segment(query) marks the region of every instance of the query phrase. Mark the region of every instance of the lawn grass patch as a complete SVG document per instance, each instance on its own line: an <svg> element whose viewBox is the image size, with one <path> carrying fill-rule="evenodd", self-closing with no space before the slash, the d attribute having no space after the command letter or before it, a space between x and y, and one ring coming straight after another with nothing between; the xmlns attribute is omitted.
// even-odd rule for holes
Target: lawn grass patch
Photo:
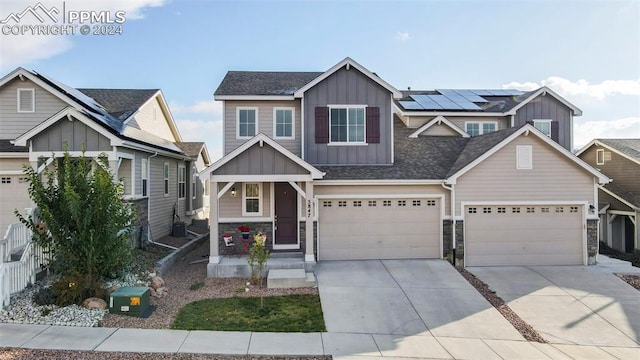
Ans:
<svg viewBox="0 0 640 360"><path fill-rule="evenodd" d="M285 296L276 296L264 297L264 307L260 306L261 299L257 297L241 297L206 299L188 304L180 310L171 327L173 329L196 330L233 331L278 332L322 332L326 331L319 295L287 295Z"/></svg>

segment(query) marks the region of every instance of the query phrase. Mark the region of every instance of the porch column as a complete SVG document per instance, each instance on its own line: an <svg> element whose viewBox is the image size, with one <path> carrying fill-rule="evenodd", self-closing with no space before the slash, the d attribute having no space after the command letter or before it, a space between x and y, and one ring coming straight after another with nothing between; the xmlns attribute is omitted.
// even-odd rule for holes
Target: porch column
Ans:
<svg viewBox="0 0 640 360"><path fill-rule="evenodd" d="M305 235L306 233L305 244L305 262L310 263L315 263L316 260L314 254L314 229L313 225L314 223L313 219L314 215L314 208L313 204L314 192L313 182L308 180L305 184L306 202L305 211L306 209L306 228Z"/></svg>
<svg viewBox="0 0 640 360"><path fill-rule="evenodd" d="M218 245L218 182L214 181L210 181L210 209L209 218L210 240L210 250L209 263L207 267L207 277L217 277L217 265L220 261Z"/></svg>

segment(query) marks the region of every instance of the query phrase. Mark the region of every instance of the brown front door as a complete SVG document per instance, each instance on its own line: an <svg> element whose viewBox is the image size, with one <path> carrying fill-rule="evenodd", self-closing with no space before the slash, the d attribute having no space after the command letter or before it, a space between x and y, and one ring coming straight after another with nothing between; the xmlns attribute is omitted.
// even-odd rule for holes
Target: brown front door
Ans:
<svg viewBox="0 0 640 360"><path fill-rule="evenodd" d="M275 235L274 248L288 248L286 249L298 248L297 228L298 224L297 215L297 191L287 183L275 183Z"/></svg>

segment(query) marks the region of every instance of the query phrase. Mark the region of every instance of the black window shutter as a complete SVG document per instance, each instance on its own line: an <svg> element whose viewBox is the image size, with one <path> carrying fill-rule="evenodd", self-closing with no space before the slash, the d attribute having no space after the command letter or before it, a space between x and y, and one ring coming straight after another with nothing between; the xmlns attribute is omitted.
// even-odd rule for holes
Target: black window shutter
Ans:
<svg viewBox="0 0 640 360"><path fill-rule="evenodd" d="M366 110L366 143L380 143L380 114L379 107L368 107Z"/></svg>
<svg viewBox="0 0 640 360"><path fill-rule="evenodd" d="M557 121L551 121L551 139L555 141L555 142L559 142L559 122Z"/></svg>
<svg viewBox="0 0 640 360"><path fill-rule="evenodd" d="M319 144L325 144L329 142L329 107L315 107L315 142Z"/></svg>

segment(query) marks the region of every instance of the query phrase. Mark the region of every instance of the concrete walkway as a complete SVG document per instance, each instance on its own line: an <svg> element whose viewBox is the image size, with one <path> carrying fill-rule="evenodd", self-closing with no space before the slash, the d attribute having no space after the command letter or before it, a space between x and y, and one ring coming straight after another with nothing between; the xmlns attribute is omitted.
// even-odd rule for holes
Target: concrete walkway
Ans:
<svg viewBox="0 0 640 360"><path fill-rule="evenodd" d="M482 339L417 335L407 336L383 336L372 334L334 333L264 333L197 331L68 327L35 325L0 324L0 347L18 347L36 349L53 349L136 352L195 353L244 355L333 355L334 359L366 360L371 359L392 359L402 357L437 359L635 359L640 358L640 348L537 344L524 341Z"/></svg>

